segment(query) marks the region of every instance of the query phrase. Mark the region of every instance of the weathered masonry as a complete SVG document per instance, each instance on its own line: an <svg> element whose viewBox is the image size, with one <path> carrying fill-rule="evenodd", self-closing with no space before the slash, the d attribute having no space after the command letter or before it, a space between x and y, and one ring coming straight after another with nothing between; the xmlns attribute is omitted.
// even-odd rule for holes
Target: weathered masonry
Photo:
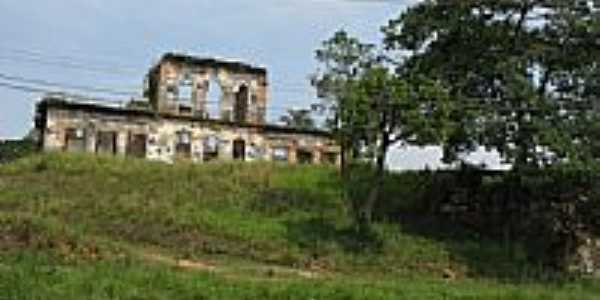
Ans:
<svg viewBox="0 0 600 300"><path fill-rule="evenodd" d="M237 62L228 62L211 59L206 59L174 54L166 54L158 65L152 68L147 76L148 86L146 93L150 101L152 108L161 113L168 113L182 115L191 115L231 122L261 124L265 122L265 117L267 101L267 70ZM208 109L208 94L212 91L217 91L221 93L220 99L211 99L219 102L219 112L212 114Z"/></svg>
<svg viewBox="0 0 600 300"><path fill-rule="evenodd" d="M46 151L63 151L84 152L145 158L169 162L177 160L190 160L196 162L204 162L214 160L235 160L250 161L254 160L283 161L291 163L325 163L338 165L340 161L340 148L333 141L327 132L316 130L300 130L288 127L266 124L267 92L268 84L266 70L241 63L199 58L175 54L168 54L148 73L146 90L147 102L131 102L126 108L70 101L64 97L48 96L37 105L36 125L41 135L42 148ZM207 97L211 89L220 89L221 95L218 99L218 111L210 112Z"/></svg>

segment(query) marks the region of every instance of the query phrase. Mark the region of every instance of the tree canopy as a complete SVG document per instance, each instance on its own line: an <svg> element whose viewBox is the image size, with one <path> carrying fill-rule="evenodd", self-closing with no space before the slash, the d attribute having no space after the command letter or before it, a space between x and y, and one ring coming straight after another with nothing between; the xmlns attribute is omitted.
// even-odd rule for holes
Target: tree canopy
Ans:
<svg viewBox="0 0 600 300"><path fill-rule="evenodd" d="M445 145L445 158L455 160L458 154L471 152L481 145L498 151L506 161L516 166L541 166L562 160L587 159L597 155L597 150L592 149L595 133L588 127L597 121L597 101L600 90L600 21L598 9L587 1L543 0L488 0L434 1L428 0L411 7L384 27L386 49L408 51L407 59L398 69L399 74L420 74L447 86L456 108L452 117L459 126Z"/></svg>
<svg viewBox="0 0 600 300"><path fill-rule="evenodd" d="M352 155L345 156L351 158L358 158L362 161L372 163L374 173L372 190L366 200L360 205L359 219L360 223L369 223L375 203L379 199L384 176L386 158L389 150L395 143L424 145L430 143L434 144L448 136L447 131L452 129L446 122L450 108L446 90L435 81L419 74L403 76L394 72L385 52L379 51L372 45L364 44L340 30L330 39L323 43L323 47L316 52L317 59L324 68L315 78L314 83L323 101L322 105L333 113L330 124L344 150L351 150Z"/></svg>
<svg viewBox="0 0 600 300"><path fill-rule="evenodd" d="M283 122L286 126L291 127L298 129L314 129L316 126L315 121L312 116L313 111L309 109L288 109L287 114L283 116L281 116L280 121Z"/></svg>
<svg viewBox="0 0 600 300"><path fill-rule="evenodd" d="M363 116L358 115L359 110L354 106L351 86L361 75L369 64L374 61L376 54L374 45L364 43L340 29L330 39L323 41L321 47L315 51L315 57L321 66L312 79L312 82L316 89L321 102L318 106L327 116L326 122L330 130L332 130L342 148L342 171L346 170L346 165L358 151L358 141L364 134L362 128Z"/></svg>

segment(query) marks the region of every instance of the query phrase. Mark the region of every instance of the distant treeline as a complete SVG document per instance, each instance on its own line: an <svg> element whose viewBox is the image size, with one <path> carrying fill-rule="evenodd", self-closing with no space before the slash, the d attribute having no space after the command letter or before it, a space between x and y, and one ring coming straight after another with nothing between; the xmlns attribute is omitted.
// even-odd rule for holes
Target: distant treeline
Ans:
<svg viewBox="0 0 600 300"><path fill-rule="evenodd" d="M7 163L28 155L38 150L38 148L35 142L31 139L22 139L20 140L0 140L0 164Z"/></svg>

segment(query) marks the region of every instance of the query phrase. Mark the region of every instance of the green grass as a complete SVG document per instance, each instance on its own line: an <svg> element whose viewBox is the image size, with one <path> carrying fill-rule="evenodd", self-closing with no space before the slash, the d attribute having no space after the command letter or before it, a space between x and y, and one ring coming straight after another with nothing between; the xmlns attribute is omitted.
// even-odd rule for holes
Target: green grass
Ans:
<svg viewBox="0 0 600 300"><path fill-rule="evenodd" d="M0 167L0 299L379 299L595 299L600 290L593 281L560 282L535 280L529 275L540 271L530 264L522 251L480 238L468 232L419 220L412 223L379 223L370 236L359 236L353 231L347 204L342 201L342 185L335 169L312 166L289 166L262 163L193 165L184 163L173 165L136 160L78 155L46 154L26 158Z"/></svg>

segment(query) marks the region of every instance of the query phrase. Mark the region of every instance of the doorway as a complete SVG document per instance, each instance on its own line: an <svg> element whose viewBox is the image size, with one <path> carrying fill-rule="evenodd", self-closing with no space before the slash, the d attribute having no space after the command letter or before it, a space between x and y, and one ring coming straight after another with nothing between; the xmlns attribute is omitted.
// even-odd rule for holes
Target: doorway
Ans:
<svg viewBox="0 0 600 300"><path fill-rule="evenodd" d="M297 152L297 162L301 164L312 164L313 162L313 154L311 151L303 149L298 149Z"/></svg>
<svg viewBox="0 0 600 300"><path fill-rule="evenodd" d="M130 133L128 139L128 143L126 149L127 156L139 158L146 158L146 152L147 134L136 134Z"/></svg>
<svg viewBox="0 0 600 300"><path fill-rule="evenodd" d="M233 142L233 156L234 160L240 160L244 161L246 156L245 153L246 148L245 141L241 139L238 139Z"/></svg>
<svg viewBox="0 0 600 300"><path fill-rule="evenodd" d="M106 154L113 155L117 153L116 143L117 137L117 133L108 131L101 131L97 133L96 142L96 153Z"/></svg>
<svg viewBox="0 0 600 300"><path fill-rule="evenodd" d="M65 135L65 148L67 152L86 152L86 133L84 129L78 128L67 128Z"/></svg>
<svg viewBox="0 0 600 300"><path fill-rule="evenodd" d="M183 130L184 131L179 131L176 133L177 141L176 139L175 149L175 153L177 158L182 159L190 159L191 157L191 132Z"/></svg>

